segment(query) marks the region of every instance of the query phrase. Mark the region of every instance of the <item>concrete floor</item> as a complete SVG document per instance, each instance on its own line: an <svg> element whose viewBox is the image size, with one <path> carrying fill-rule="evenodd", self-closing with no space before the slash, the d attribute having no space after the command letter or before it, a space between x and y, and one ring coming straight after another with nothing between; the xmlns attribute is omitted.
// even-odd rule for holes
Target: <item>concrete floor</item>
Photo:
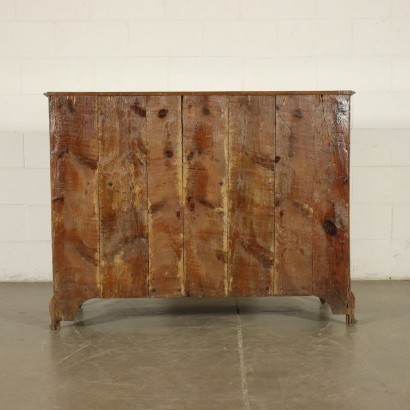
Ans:
<svg viewBox="0 0 410 410"><path fill-rule="evenodd" d="M209 299L91 300L84 304L76 322L62 322L61 331L48 331L48 301L51 295L51 284L0 284L0 409L173 409L236 409L410 409L410 282L356 282L352 285L356 295L358 325L346 328L344 316L333 316L327 306L321 306L316 297L233 299Z"/></svg>

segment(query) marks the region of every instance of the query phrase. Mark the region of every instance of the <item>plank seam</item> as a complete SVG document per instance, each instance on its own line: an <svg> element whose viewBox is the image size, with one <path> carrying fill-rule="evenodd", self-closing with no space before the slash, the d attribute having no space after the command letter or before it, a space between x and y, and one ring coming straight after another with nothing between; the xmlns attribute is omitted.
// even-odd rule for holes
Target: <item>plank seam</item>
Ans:
<svg viewBox="0 0 410 410"><path fill-rule="evenodd" d="M277 176L276 167L276 162L274 162L274 169L273 192L273 200L274 204L273 213L273 253L272 258L273 256L272 271L272 295L277 295L277 286L276 263L276 180ZM273 109L274 115L274 160L277 156L276 145L277 138L276 121L277 121L276 110L277 96L276 98L276 94L273 99L274 105Z"/></svg>
<svg viewBox="0 0 410 410"><path fill-rule="evenodd" d="M277 260L276 256L277 250L277 244L276 237L277 233L276 224L276 215L277 211L276 199L277 191L276 193L277 183L277 177L278 179L276 163L275 161L274 170L274 192L273 199L274 203L273 218L274 222L273 233L274 237L273 240L274 244L273 265L273 295L279 295L278 288L278 283ZM276 108L277 104L277 97L275 94L274 99L274 154L276 159L277 153L277 112Z"/></svg>
<svg viewBox="0 0 410 410"><path fill-rule="evenodd" d="M227 152L225 153L226 157L227 167L227 180L226 199L225 210L226 214L225 241L226 256L225 263L225 280L227 284L225 293L225 297L229 295L231 291L230 276L231 276L230 251L229 243L230 225L230 185L231 187L230 178L231 167L230 154L230 110L231 98L229 95L227 98Z"/></svg>
<svg viewBox="0 0 410 410"><path fill-rule="evenodd" d="M181 142L180 140L181 146L181 174L182 182L181 180L182 188L182 192L181 199L182 203L180 204L182 213L182 276L180 285L182 296L185 296L186 268L185 270L185 198L184 175L184 115L183 111L184 97L182 94L180 97L180 110L181 132Z"/></svg>
<svg viewBox="0 0 410 410"><path fill-rule="evenodd" d="M320 170L317 165L315 168L315 177L313 183L313 187L312 194L313 192L312 211L312 233L311 238L312 250L311 273L311 287L310 294L315 295L317 287L315 269L316 265L315 261L316 251L316 240L317 242L315 224L316 226L317 204L316 193L319 177ZM320 111L322 114L322 123L320 127L320 138L322 138L322 132L329 129L326 126L326 122L324 108L324 100L322 95L318 95L319 103L321 109ZM313 142L314 146L315 155L319 156L322 154L317 152L317 143L318 133L315 133Z"/></svg>
<svg viewBox="0 0 410 410"><path fill-rule="evenodd" d="M145 169L146 189L147 193L146 198L146 203L147 219L146 217L147 225L147 251L148 255L147 260L147 276L146 291L147 297L150 297L150 290L149 286L150 282L151 266L151 254L150 239L151 241L150 234L150 225L152 222L150 218L149 199L149 180L148 163L149 151L147 131L148 125L148 116L150 111L148 109L149 96L145 96L144 98L146 114L144 118L145 123L144 130L144 143L147 148L145 158Z"/></svg>
<svg viewBox="0 0 410 410"><path fill-rule="evenodd" d="M100 146L101 140L100 142L101 137L100 118L101 114L100 103L101 96L96 96L97 121L97 155L98 159L97 164L97 176L96 180L97 184L97 209L98 231L98 265L99 287L99 291L101 299L103 295L102 286L101 261L101 242L102 228L100 206L101 208L100 187Z"/></svg>

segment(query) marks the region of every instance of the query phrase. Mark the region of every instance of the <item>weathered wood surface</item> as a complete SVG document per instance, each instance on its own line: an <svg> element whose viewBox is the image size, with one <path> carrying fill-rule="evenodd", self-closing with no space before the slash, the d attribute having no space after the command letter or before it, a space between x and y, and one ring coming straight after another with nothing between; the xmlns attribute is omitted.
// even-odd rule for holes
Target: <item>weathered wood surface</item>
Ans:
<svg viewBox="0 0 410 410"><path fill-rule="evenodd" d="M73 320L77 308L85 300L100 296L99 265L99 231L97 185L98 133L97 98L92 96L65 95L49 98L50 112L51 185L52 219L53 277L54 295L50 303L50 312L52 319L52 327L56 329L60 320Z"/></svg>
<svg viewBox="0 0 410 410"><path fill-rule="evenodd" d="M275 96L236 96L229 99L229 190L228 194L229 204L228 268L229 288L229 294L233 296L269 295L274 293L273 263L274 259L274 199L275 135Z"/></svg>
<svg viewBox="0 0 410 410"><path fill-rule="evenodd" d="M53 328L62 320L72 320L79 305L86 300L96 297L316 295L330 304L335 313L347 312L347 323L354 323L354 297L350 289L349 254L349 95L322 93L276 93L157 93L81 93L49 96L50 112L54 295L50 303Z"/></svg>
<svg viewBox="0 0 410 410"><path fill-rule="evenodd" d="M185 206L184 227L184 248L185 292L186 296L219 296L228 294L227 261L227 200L228 178L227 165L228 143L228 98L223 96L186 96L183 100L183 138L184 166L183 170Z"/></svg>
<svg viewBox="0 0 410 410"><path fill-rule="evenodd" d="M183 245L183 224L184 218L182 176L182 159L181 96L150 96L147 103L147 148L149 231L149 258L150 262L149 273L149 296L180 296L184 294Z"/></svg>
<svg viewBox="0 0 410 410"><path fill-rule="evenodd" d="M324 96L319 98L320 107L318 111L320 118L315 140L315 167L316 173L314 189L313 222L313 288L312 293L324 299L332 308L334 312L345 313L346 304L350 302L349 241L349 116L349 98L342 96Z"/></svg>
<svg viewBox="0 0 410 410"><path fill-rule="evenodd" d="M100 267L102 290L102 297L140 297L148 295L148 221L146 152L147 148L146 111L146 97L105 97L99 99L100 121L99 144L99 193L100 215Z"/></svg>
<svg viewBox="0 0 410 410"><path fill-rule="evenodd" d="M314 181L316 176L315 165L315 136L321 125L322 112L317 111L320 109L319 96L315 95L304 96L277 96L276 101L276 158L275 201L275 272L279 285L279 295L308 295L312 293L312 243L313 221L313 203Z"/></svg>

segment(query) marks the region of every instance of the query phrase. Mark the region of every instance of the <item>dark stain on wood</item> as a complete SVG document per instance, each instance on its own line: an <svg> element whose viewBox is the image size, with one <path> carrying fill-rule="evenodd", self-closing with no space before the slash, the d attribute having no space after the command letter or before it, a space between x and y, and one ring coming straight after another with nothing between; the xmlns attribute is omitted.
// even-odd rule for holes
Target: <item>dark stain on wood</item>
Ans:
<svg viewBox="0 0 410 410"><path fill-rule="evenodd" d="M167 115L168 111L167 109L161 109L158 113L158 117L160 118L164 118Z"/></svg>
<svg viewBox="0 0 410 410"><path fill-rule="evenodd" d="M82 240L78 240L75 244L75 248L77 251L86 262L92 265L97 266L98 266L98 261L97 261L95 249L92 247L87 246Z"/></svg>
<svg viewBox="0 0 410 410"><path fill-rule="evenodd" d="M71 98L67 98L67 106L70 113L75 113L76 111L76 110L74 106L73 100Z"/></svg>
<svg viewBox="0 0 410 410"><path fill-rule="evenodd" d="M81 164L93 170L95 170L97 169L98 161L95 159L89 158L79 155L75 155L75 159ZM68 149L66 152L68 153Z"/></svg>
<svg viewBox="0 0 410 410"><path fill-rule="evenodd" d="M269 271L273 265L273 252L269 249L258 244L257 240L255 237L247 240L239 239L240 244L246 252L254 256L256 260L260 262L264 269Z"/></svg>
<svg viewBox="0 0 410 410"><path fill-rule="evenodd" d="M140 106L140 102L139 102L138 98L133 102L134 103L129 106L133 112L134 112L138 115L142 117L146 117L146 110Z"/></svg>
<svg viewBox="0 0 410 410"><path fill-rule="evenodd" d="M158 211L164 207L165 205L165 201L163 200L158 202L157 202L151 205L150 207L150 211L152 214Z"/></svg>
<svg viewBox="0 0 410 410"><path fill-rule="evenodd" d="M291 158L295 157L296 138L296 136L291 133L290 133L288 137L288 150L287 154L289 158Z"/></svg>
<svg viewBox="0 0 410 410"><path fill-rule="evenodd" d="M274 169L274 165L275 161L271 158L269 157L265 157L259 156L254 153L253 152L250 156L250 160L254 163L260 166L268 169L273 171Z"/></svg>
<svg viewBox="0 0 410 410"><path fill-rule="evenodd" d="M64 155L69 153L69 151L66 147L66 149L61 150L58 156L59 159L61 159Z"/></svg>
<svg viewBox="0 0 410 410"><path fill-rule="evenodd" d="M336 236L337 234L337 228L335 224L332 220L327 219L325 220L324 220L322 225L324 230L326 233L327 234L331 236Z"/></svg>
<svg viewBox="0 0 410 410"><path fill-rule="evenodd" d="M205 199L201 198L198 198L197 201L202 205L211 209L214 209L215 207L214 205Z"/></svg>
<svg viewBox="0 0 410 410"><path fill-rule="evenodd" d="M227 255L225 251L221 250L215 250L215 254L218 261L220 261L225 264L226 262L227 264Z"/></svg>

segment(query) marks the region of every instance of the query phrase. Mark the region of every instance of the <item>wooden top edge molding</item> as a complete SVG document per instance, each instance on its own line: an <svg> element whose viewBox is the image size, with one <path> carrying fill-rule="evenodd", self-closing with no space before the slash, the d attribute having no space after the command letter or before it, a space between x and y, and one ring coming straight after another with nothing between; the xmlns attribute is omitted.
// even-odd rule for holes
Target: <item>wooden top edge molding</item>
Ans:
<svg viewBox="0 0 410 410"><path fill-rule="evenodd" d="M343 95L352 95L356 93L351 90L339 90L331 91L327 90L325 91L176 91L164 92L166 91L146 92L135 91L129 92L86 92L66 91L57 92L51 91L44 93L45 96L60 95L80 95L103 96L121 96L144 95L290 95Z"/></svg>

